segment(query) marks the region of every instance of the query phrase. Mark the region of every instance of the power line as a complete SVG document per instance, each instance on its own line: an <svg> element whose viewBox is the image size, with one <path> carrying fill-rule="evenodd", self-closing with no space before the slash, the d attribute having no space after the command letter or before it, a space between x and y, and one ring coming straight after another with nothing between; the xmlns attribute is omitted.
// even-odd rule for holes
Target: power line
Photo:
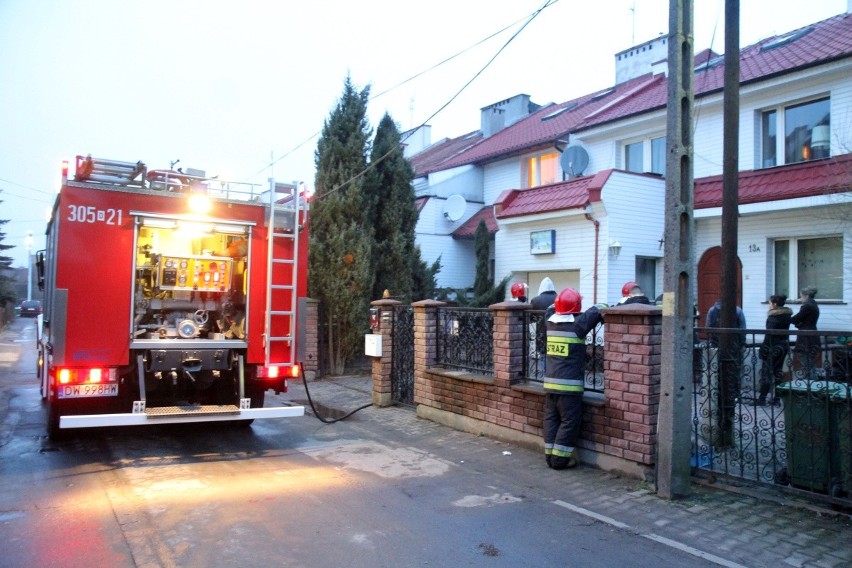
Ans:
<svg viewBox="0 0 852 568"><path fill-rule="evenodd" d="M52 196L56 193L42 190L28 186L9 180L0 177L0 182L4 182L26 189L40 193L50 196Z"/></svg>
<svg viewBox="0 0 852 568"><path fill-rule="evenodd" d="M530 15L517 20L471 45L422 71L417 73L397 84L369 98L368 103L396 89L429 72L434 70L493 38L503 33L520 22L526 20L519 30L506 42L489 62L458 92L445 104L441 107L412 132L426 124L448 105L480 74L485 70L502 50L543 10L560 0L546 0L543 5ZM321 134L321 130L314 133L309 137L258 171L254 175L259 175L296 151Z"/></svg>
<svg viewBox="0 0 852 568"><path fill-rule="evenodd" d="M407 136L400 141L403 142L416 131L424 126L448 106L493 63L496 59L541 12L548 7L559 1L557 0L546 0L539 9L529 16L523 24L471 78L446 102L441 106L418 126L410 130ZM398 149L393 148L377 159L373 161L363 170L346 181L326 192L320 195L315 195L314 199L321 199L357 180L368 172Z"/></svg>

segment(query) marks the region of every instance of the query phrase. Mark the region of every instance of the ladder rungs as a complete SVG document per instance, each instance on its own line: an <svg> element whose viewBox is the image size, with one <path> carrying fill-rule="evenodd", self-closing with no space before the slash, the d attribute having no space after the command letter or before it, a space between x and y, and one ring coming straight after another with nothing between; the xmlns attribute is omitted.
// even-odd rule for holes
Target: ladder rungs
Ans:
<svg viewBox="0 0 852 568"><path fill-rule="evenodd" d="M280 337L272 337L267 340L271 342L278 341L291 341L293 340L292 336L282 336Z"/></svg>
<svg viewBox="0 0 852 568"><path fill-rule="evenodd" d="M296 236L292 233L284 233L274 232L272 237L283 238L292 239Z"/></svg>
<svg viewBox="0 0 852 568"><path fill-rule="evenodd" d="M295 286L291 285L271 285L270 287L271 289L284 290L293 290Z"/></svg>
<svg viewBox="0 0 852 568"><path fill-rule="evenodd" d="M290 259L273 259L272 262L276 264L294 264L295 262L294 260Z"/></svg>
<svg viewBox="0 0 852 568"><path fill-rule="evenodd" d="M285 315L289 315L291 316L295 313L292 311L269 311L270 315L278 315L280 316Z"/></svg>

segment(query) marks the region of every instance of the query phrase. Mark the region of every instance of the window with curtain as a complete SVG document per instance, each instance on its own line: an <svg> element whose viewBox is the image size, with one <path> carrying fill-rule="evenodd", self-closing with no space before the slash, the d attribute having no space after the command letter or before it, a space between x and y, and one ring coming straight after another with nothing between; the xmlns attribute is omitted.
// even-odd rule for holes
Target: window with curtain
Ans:
<svg viewBox="0 0 852 568"><path fill-rule="evenodd" d="M830 101L828 97L802 103L774 108L763 111L760 116L761 134L760 164L764 167L795 163L830 157ZM783 138L777 135L783 131Z"/></svg>
<svg viewBox="0 0 852 568"><path fill-rule="evenodd" d="M779 239L774 240L774 289L770 293L784 294L791 298L797 298L802 288L810 286L818 289L817 300L843 300L843 239L839 236L824 237Z"/></svg>

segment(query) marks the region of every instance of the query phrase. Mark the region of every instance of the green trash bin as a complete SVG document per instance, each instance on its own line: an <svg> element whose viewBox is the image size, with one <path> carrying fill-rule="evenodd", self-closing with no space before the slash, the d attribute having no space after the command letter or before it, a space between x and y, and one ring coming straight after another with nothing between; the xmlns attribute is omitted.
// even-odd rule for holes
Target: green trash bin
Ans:
<svg viewBox="0 0 852 568"><path fill-rule="evenodd" d="M850 390L846 384L829 381L810 381L796 380L776 386L776 390L783 397L787 460L787 475L790 483L795 487L831 495L852 491L852 454L850 424L852 417L850 413Z"/></svg>

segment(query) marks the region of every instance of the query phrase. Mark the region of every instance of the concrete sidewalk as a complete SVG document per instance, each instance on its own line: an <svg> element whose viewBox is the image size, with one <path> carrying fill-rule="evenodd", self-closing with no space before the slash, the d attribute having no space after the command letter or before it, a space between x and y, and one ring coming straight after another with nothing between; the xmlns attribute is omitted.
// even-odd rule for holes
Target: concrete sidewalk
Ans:
<svg viewBox="0 0 852 568"><path fill-rule="evenodd" d="M542 494L559 506L616 530L622 530L660 542L721 566L820 566L829 567L852 566L852 517L805 500L758 489L725 490L695 482L689 497L674 502L657 498L651 485L582 465L574 470L554 471L547 468L542 455L524 448L455 430L417 417L414 409L402 407L369 407L346 419L366 436L370 435L450 460L468 460L510 486ZM308 382L310 394L320 415L333 420L371 401L371 380L369 376L344 376ZM302 383L291 383L289 393L267 398L267 406L280 398L289 403L306 404L306 414L312 414Z"/></svg>

